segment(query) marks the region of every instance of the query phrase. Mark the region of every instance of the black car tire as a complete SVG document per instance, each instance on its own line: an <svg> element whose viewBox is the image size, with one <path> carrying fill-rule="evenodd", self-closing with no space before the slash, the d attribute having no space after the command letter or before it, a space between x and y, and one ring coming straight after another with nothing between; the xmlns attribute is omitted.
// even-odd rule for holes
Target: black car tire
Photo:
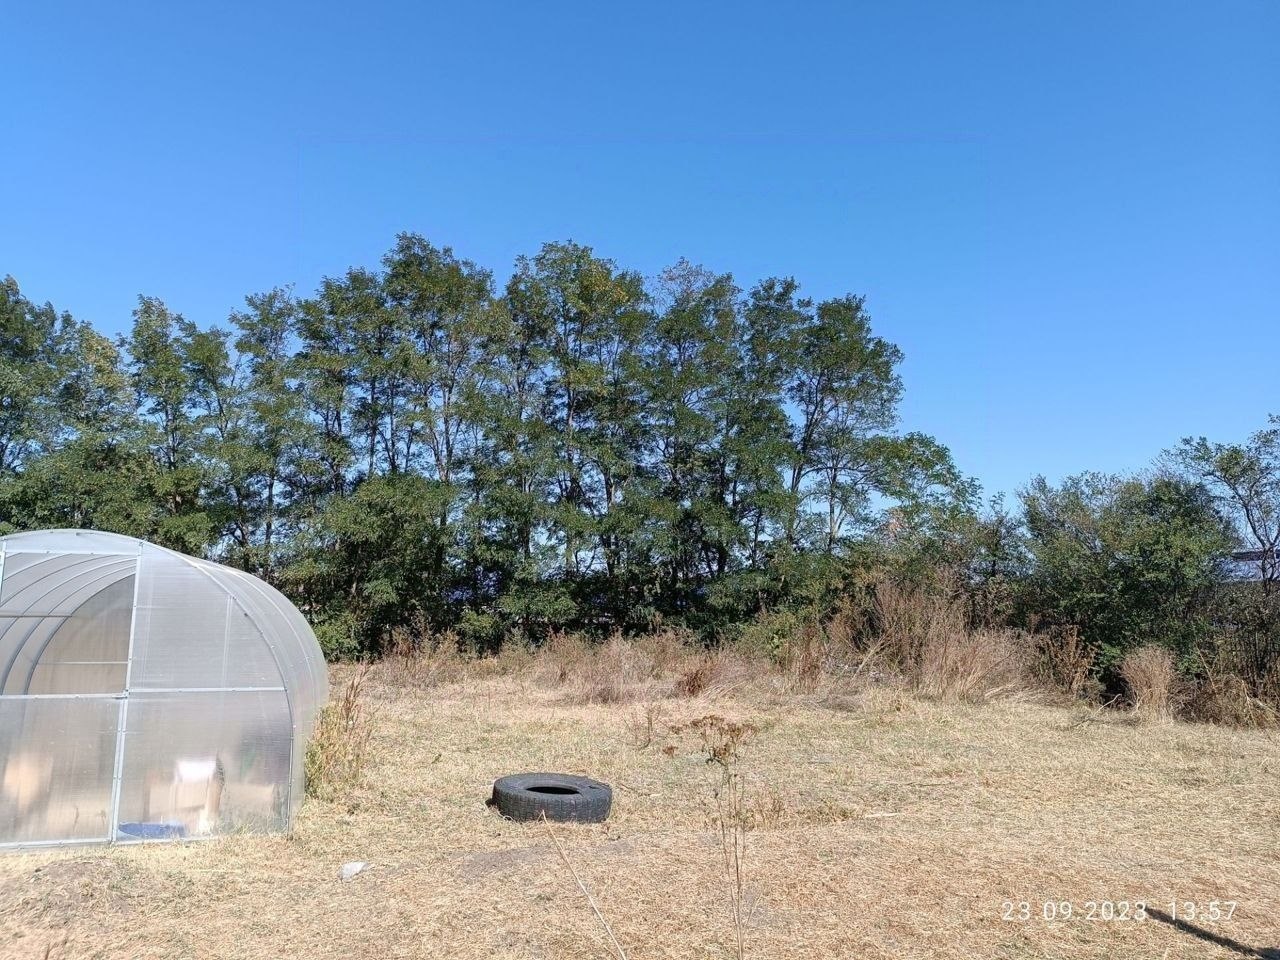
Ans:
<svg viewBox="0 0 1280 960"><path fill-rule="evenodd" d="M548 820L558 822L601 823L609 816L612 800L612 790L608 785L585 777L551 773L528 773L503 777L495 782L491 802L503 816L516 821L530 821L539 819L544 813Z"/></svg>

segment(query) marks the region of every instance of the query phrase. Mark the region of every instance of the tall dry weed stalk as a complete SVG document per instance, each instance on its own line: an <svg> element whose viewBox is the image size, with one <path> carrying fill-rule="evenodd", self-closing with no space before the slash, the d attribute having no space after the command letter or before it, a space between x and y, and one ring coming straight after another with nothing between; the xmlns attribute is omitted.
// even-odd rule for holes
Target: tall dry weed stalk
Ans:
<svg viewBox="0 0 1280 960"><path fill-rule="evenodd" d="M876 656L888 667L910 676L916 675L927 650L944 647L950 639L968 631L963 605L947 584L931 585L905 585L886 578L875 585L873 607L876 630Z"/></svg>
<svg viewBox="0 0 1280 960"><path fill-rule="evenodd" d="M1235 671L1210 661L1201 655L1200 678L1189 704L1189 713L1194 719L1237 728L1274 728L1280 725L1280 703L1274 703L1255 695L1249 683ZM1280 667L1274 672L1280 676Z"/></svg>
<svg viewBox="0 0 1280 960"><path fill-rule="evenodd" d="M743 776L739 769L745 747L759 730L754 725L730 720L716 715L708 715L674 728L672 733L691 732L698 736L708 764L715 768L717 775L713 790L718 834L726 883L726 897L729 902L735 937L735 956L740 960L745 958L747 916L745 904L747 852L747 837L754 816L748 806Z"/></svg>
<svg viewBox="0 0 1280 960"><path fill-rule="evenodd" d="M1139 648L1128 654L1121 663L1120 672L1129 689L1135 714L1143 720L1166 721L1173 718L1176 674L1174 661L1170 652L1162 647L1147 645Z"/></svg>
<svg viewBox="0 0 1280 960"><path fill-rule="evenodd" d="M656 741L659 727L668 715L668 707L660 701L650 700L643 704L632 724L633 738L633 745L640 750L646 749Z"/></svg>
<svg viewBox="0 0 1280 960"><path fill-rule="evenodd" d="M623 638L619 631L614 631L608 639L581 659L577 678L581 686L580 700L587 703L611 704L629 701L636 695L639 686L646 678L647 673L634 645Z"/></svg>
<svg viewBox="0 0 1280 960"><path fill-rule="evenodd" d="M1019 694L1027 688L1026 652L1028 645L1024 636L1012 630L978 630L931 638L922 651L916 679L917 692L924 697L949 702L977 703Z"/></svg>
<svg viewBox="0 0 1280 960"><path fill-rule="evenodd" d="M707 652L694 657L680 673L675 682L673 691L677 697L696 697L705 693L720 680L724 672L724 656L719 652Z"/></svg>
<svg viewBox="0 0 1280 960"><path fill-rule="evenodd" d="M364 688L370 672L369 664L361 664L354 675L344 686L338 699L326 705L320 712L305 758L306 790L308 795L327 800L338 799L350 793L359 785L368 756L373 730L373 719L364 697Z"/></svg>
<svg viewBox="0 0 1280 960"><path fill-rule="evenodd" d="M867 653L877 660L879 667L905 676L920 696L951 702L981 702L1018 693L1030 686L1028 643L1023 635L1011 630L970 630L963 595L946 583L907 586L887 580L876 585L874 596L875 637Z"/></svg>
<svg viewBox="0 0 1280 960"><path fill-rule="evenodd" d="M435 634L422 623L409 628L401 628L393 631L388 649L382 661L382 675L389 683L426 689L459 679L465 674L467 662L462 653L457 635L451 631Z"/></svg>
<svg viewBox="0 0 1280 960"><path fill-rule="evenodd" d="M1034 673L1044 685L1073 699L1081 697L1088 687L1097 653L1097 648L1085 643L1076 627L1070 626L1046 631L1037 636L1035 647Z"/></svg>
<svg viewBox="0 0 1280 960"><path fill-rule="evenodd" d="M812 693L820 684L824 675L827 658L827 635L818 624L805 622L783 645L780 658L780 665L788 673L791 686L799 693Z"/></svg>
<svg viewBox="0 0 1280 960"><path fill-rule="evenodd" d="M538 649L535 660L539 674L544 682L554 685L561 685L566 683L572 678L581 674L593 655L590 645L582 635L564 631L553 631L546 642Z"/></svg>

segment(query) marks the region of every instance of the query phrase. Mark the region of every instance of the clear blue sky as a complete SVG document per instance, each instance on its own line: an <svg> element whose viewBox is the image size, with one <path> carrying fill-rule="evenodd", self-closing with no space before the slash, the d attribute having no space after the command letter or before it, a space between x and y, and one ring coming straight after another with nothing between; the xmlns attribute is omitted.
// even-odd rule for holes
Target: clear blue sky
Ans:
<svg viewBox="0 0 1280 960"><path fill-rule="evenodd" d="M308 293L323 275L375 263L399 231L416 231L504 274L515 256L549 240L573 238L648 274L682 256L734 274L745 287L766 275L794 274L814 297L864 292L879 331L906 350L904 425L934 433L989 490L1014 489L1036 473L1139 469L1184 434L1242 438L1280 405L1280 2L1100 2L445 4L404 3L12 4L6 12L0 72L5 132L0 157L0 274L13 273L25 292L120 333L140 292L158 296L199 323L221 322L246 293L289 282Z"/></svg>

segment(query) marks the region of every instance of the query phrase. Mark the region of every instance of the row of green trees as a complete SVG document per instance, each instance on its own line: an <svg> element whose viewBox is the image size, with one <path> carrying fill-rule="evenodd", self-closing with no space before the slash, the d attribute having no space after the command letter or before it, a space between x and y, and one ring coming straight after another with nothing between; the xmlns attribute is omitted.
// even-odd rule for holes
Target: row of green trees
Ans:
<svg viewBox="0 0 1280 960"><path fill-rule="evenodd" d="M959 473L945 447L926 435L898 430L901 351L873 333L862 297L807 300L792 279L767 279L744 291L735 280L682 261L649 281L574 243L547 244L499 287L490 272L414 235L401 235L376 270L352 269L303 298L284 288L248 297L223 327L201 328L149 296L140 298L129 334L114 342L76 318L26 299L11 278L0 289L0 531L66 525L120 531L241 566L282 586L311 617L331 654L377 651L398 626L452 628L478 647L558 628L643 630L660 622L686 625L710 640L730 638L752 621L784 610L818 616L875 569L918 578L945 568L971 597L975 621L1077 625L1112 655L1152 638L1188 653L1222 626L1210 603L1229 550L1247 541L1276 548L1280 444L1274 424L1240 447L1188 441L1145 479L1082 475L1057 486L1034 480L1014 510L980 503L977 485Z"/></svg>
<svg viewBox="0 0 1280 960"><path fill-rule="evenodd" d="M524 259L500 291L489 272L415 236L404 235L375 270L353 269L301 299L282 289L250 297L225 328L201 329L154 298L140 297L129 336L114 344L83 322L26 300L11 279L3 289L5 407L0 427L0 522L7 527L92 526L144 536L191 553L211 553L279 583L299 599L335 652L374 649L394 626L414 618L491 644L511 629L538 631L553 625L644 627L663 617L714 631L808 589L812 568L829 564L883 522L886 503L914 513L966 503L973 495L943 447L924 435L895 432L901 352L873 334L861 297L807 301L792 280L768 279L745 293L730 278L681 261L650 284L577 244L552 244Z"/></svg>

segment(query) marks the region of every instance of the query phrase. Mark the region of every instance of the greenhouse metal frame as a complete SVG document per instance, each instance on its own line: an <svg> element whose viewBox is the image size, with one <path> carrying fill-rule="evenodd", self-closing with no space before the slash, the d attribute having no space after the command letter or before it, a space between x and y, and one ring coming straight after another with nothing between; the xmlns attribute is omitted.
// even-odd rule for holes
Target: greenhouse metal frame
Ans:
<svg viewBox="0 0 1280 960"><path fill-rule="evenodd" d="M287 829L303 798L305 750L317 713L327 698L327 673L322 653L304 616L276 589L250 574L129 537L85 530L48 530L0 537L0 849L87 843L128 843L208 837L235 831L269 832Z"/></svg>

